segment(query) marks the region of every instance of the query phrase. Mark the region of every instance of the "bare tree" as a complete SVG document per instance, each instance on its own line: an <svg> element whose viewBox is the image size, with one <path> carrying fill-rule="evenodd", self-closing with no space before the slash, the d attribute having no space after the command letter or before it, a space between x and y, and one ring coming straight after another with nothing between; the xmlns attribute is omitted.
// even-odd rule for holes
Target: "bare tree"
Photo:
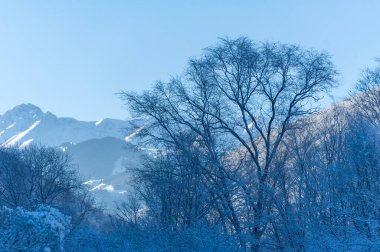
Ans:
<svg viewBox="0 0 380 252"><path fill-rule="evenodd" d="M20 149L16 147L6 148L2 148L1 153L2 157L0 158L2 175L0 181L2 189L2 198L3 204L8 204L13 207L21 206L28 207L39 204L47 204L52 205L65 196L63 195L73 192L81 187L81 183L79 179L76 171L67 155L53 148L33 146L29 146L31 147Z"/></svg>
<svg viewBox="0 0 380 252"><path fill-rule="evenodd" d="M53 148L33 146L21 150L21 160L27 165L26 178L30 187L30 193L29 197L36 200L36 203L43 204L53 204L60 197L68 193L72 192L81 187L81 182L78 178L78 173L71 161L68 155L61 152Z"/></svg>
<svg viewBox="0 0 380 252"><path fill-rule="evenodd" d="M127 196L127 197L126 201L116 202L116 216L120 219L134 225L137 225L140 218L141 213L142 209L142 205L141 201L136 193Z"/></svg>
<svg viewBox="0 0 380 252"><path fill-rule="evenodd" d="M6 206L15 207L23 205L27 205L30 199L29 189L27 184L23 180L25 175L26 165L20 158L19 151L17 148L10 148L6 149L0 149L0 204Z"/></svg>
<svg viewBox="0 0 380 252"><path fill-rule="evenodd" d="M373 68L367 68L362 72L361 77L355 86L355 90L352 94L350 99L353 106L359 114L368 120L372 123L376 125L380 125L380 63L380 59L377 59L377 65Z"/></svg>
<svg viewBox="0 0 380 252"><path fill-rule="evenodd" d="M207 179L215 188L215 197L221 202L218 208L222 216L226 214L227 225L232 225L231 231L240 234L246 233L252 235L253 239L241 238L242 247L248 246L255 250L259 250L259 241L266 229L273 200L273 185L269 177L273 161L287 131L291 129L294 121L316 111L315 102L320 99L321 95L334 85L334 78L336 73L328 55L311 50L305 51L296 46L273 43L254 43L245 37L234 40L224 39L219 45L206 49L204 56L190 61L188 70L184 76L172 79L169 83L158 83L153 90L138 94L125 92L121 94L132 112L137 115L149 117L154 122L144 131L156 140L168 141L181 148L181 142L175 133L189 130L196 134L195 143L202 146L205 162L202 170Z"/></svg>
<svg viewBox="0 0 380 252"><path fill-rule="evenodd" d="M55 148L33 145L26 148L10 147L0 149L0 204L6 206L14 208L21 207L28 209L32 209L41 204L55 207L66 213L71 215L73 227L75 227L84 221L89 212L93 210L93 198L82 184L75 166L71 161L68 155Z"/></svg>

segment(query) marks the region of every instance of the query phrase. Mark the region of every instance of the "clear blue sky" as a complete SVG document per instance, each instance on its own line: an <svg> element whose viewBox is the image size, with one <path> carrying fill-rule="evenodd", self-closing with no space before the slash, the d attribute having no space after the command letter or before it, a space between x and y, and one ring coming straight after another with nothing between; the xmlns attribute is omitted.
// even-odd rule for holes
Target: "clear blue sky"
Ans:
<svg viewBox="0 0 380 252"><path fill-rule="evenodd" d="M307 48L325 50L333 55L333 59L341 75L339 79L341 87L333 93L337 99L342 98L357 80L361 69L372 64L374 58L380 56L380 1L334 1L330 0L298 1L204 1L186 1L172 0L150 1L66 0L62 1L47 0L43 1L0 1L0 114L17 104L29 102L39 106L60 116L69 116L84 120L97 120L105 117L116 118L127 118L128 114L115 93L121 90L140 90L148 88L157 80L166 80L172 75L180 74L184 70L188 57L200 55L202 48L215 44L217 37L235 37L243 35L257 41L278 41L286 43L295 43Z"/></svg>

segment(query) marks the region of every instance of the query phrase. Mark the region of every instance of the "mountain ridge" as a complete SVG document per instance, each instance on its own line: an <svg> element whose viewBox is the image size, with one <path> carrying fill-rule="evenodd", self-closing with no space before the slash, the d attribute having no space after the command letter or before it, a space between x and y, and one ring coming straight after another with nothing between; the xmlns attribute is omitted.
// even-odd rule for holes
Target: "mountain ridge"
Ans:
<svg viewBox="0 0 380 252"><path fill-rule="evenodd" d="M136 167L141 164L144 157L144 151L139 150L135 145L137 141L135 137L139 132L139 128L143 123L143 119L122 120L106 118L98 121L82 121L69 117L58 117L50 112L44 112L37 106L29 103L27 104L20 104L0 115L0 147L10 147L14 146L22 148L34 143L52 147L56 147L70 156L74 165L77 165L80 175L84 179L84 183L94 195L98 202L112 207L114 200L130 190L129 181L130 177L126 170L132 168Z"/></svg>
<svg viewBox="0 0 380 252"><path fill-rule="evenodd" d="M91 139L98 139L106 137L114 137L119 139L123 139L134 132L133 125L137 120L123 120L107 118L96 121L82 121L69 117L58 117L50 112L44 112L36 105L28 103L29 104L21 104L7 111L2 115L0 115L0 145L5 146L19 145L26 146L33 142L51 146L58 146L64 143L69 142L79 143Z"/></svg>

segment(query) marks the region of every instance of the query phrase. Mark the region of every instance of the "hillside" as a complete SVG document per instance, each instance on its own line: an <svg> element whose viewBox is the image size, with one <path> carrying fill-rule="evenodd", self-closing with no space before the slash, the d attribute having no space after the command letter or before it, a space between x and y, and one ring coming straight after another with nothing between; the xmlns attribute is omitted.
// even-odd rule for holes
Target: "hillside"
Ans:
<svg viewBox="0 0 380 252"><path fill-rule="evenodd" d="M33 143L56 147L69 154L73 162L77 166L81 176L85 181L91 191L96 192L96 195L103 203L106 199L109 203L114 197L125 192L128 188L128 182L126 170L140 165L143 153L134 146L135 125L143 122L136 120L126 120L106 119L88 122L77 120L73 118L61 118L56 116L50 112L44 112L38 107L32 104L21 104L9 110L0 117L0 145L6 147L18 145L21 148Z"/></svg>

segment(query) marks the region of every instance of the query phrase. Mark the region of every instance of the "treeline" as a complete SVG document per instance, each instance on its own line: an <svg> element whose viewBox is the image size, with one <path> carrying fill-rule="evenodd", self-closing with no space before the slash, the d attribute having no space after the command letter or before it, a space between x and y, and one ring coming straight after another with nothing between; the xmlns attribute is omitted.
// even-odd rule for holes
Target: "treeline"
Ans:
<svg viewBox="0 0 380 252"><path fill-rule="evenodd" d="M186 73L167 82L159 82L150 90L140 93L124 92L120 94L134 116L146 119L147 124L139 132L142 147L149 152L142 166L128 171L134 178L134 190L124 202L117 202L113 214L108 214L95 207L92 199L66 154L58 150L46 147L4 148L0 150L0 241L0 245L10 251L39 251L44 250L81 251L380 251L380 155L379 151L380 95L380 66L365 70L350 98L325 110L320 111L320 101L336 84L337 72L328 54L291 45L275 43L255 43L246 38L221 40L216 46L208 48L201 57L190 60Z"/></svg>
<svg viewBox="0 0 380 252"><path fill-rule="evenodd" d="M129 245L124 234L119 232L125 222L104 212L95 202L89 190L80 178L76 165L72 163L68 154L56 148L33 145L26 148L17 147L0 147L0 251L100 251L129 251Z"/></svg>
<svg viewBox="0 0 380 252"><path fill-rule="evenodd" d="M202 57L190 60L186 73L167 82L159 82L150 90L139 94L127 92L120 94L135 116L148 118L151 122L141 133L146 148L158 150L143 168L134 170L136 178L136 189L145 205L144 216L154 228L147 231L153 234L154 239L161 241L160 250L168 251L380 251L380 203L379 198L380 188L379 165L380 67L365 70L351 98L320 112L320 99L336 85L336 71L329 55L313 50L303 50L297 46L274 43L254 43L245 37L234 40L221 40L219 44L206 50Z"/></svg>

